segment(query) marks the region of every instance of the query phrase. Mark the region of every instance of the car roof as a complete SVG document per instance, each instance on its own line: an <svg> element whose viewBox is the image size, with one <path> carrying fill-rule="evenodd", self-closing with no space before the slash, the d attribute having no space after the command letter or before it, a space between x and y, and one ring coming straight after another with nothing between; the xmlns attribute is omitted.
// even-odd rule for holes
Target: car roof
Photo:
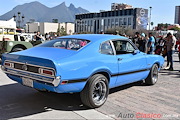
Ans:
<svg viewBox="0 0 180 120"><path fill-rule="evenodd" d="M78 35L73 35L58 37L61 38L69 38L84 39L92 41L90 42L102 41L103 39L103 41L115 39L129 39L127 38L122 36L116 35L102 34L76 34Z"/></svg>

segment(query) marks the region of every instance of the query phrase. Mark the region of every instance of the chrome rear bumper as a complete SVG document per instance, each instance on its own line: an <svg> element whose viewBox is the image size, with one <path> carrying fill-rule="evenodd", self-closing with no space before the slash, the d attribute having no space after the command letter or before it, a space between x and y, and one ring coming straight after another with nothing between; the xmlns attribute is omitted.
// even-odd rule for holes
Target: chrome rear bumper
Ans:
<svg viewBox="0 0 180 120"><path fill-rule="evenodd" d="M27 72L29 71L16 70L8 68L6 68L3 66L1 66L1 68L4 72L4 73L16 76L20 78L24 77L27 78L37 81L43 82L46 83L51 84L56 87L60 84L60 78L61 80L60 76L55 77L51 77L43 76L38 74Z"/></svg>

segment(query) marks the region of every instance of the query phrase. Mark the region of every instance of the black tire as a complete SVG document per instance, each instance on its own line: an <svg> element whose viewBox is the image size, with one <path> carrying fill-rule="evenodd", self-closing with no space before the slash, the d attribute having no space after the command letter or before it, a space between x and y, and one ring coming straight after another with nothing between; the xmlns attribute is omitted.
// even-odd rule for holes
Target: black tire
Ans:
<svg viewBox="0 0 180 120"><path fill-rule="evenodd" d="M90 78L85 86L85 88L81 91L80 95L82 103L86 106L90 107L91 108L96 108L101 106L106 102L109 92L108 80L104 75L100 74L97 74L95 75Z"/></svg>
<svg viewBox="0 0 180 120"><path fill-rule="evenodd" d="M154 85L158 80L158 65L156 64L155 63L152 67L148 76L145 80L145 84L150 85Z"/></svg>
<svg viewBox="0 0 180 120"><path fill-rule="evenodd" d="M13 48L11 52L16 52L24 50L25 49L19 48Z"/></svg>

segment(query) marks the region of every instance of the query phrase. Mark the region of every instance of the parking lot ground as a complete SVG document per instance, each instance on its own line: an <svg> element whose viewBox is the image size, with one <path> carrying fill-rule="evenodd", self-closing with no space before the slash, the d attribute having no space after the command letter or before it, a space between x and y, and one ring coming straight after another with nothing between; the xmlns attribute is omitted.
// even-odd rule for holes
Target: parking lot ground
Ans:
<svg viewBox="0 0 180 120"><path fill-rule="evenodd" d="M11 80L0 70L0 119L84 119L108 119L118 119L122 120L127 119L152 119L180 119L180 71L180 64L178 60L177 54L174 54L174 71L161 70L159 74L159 80L155 85L151 86L145 86L142 82L138 82L118 87L110 90L110 93L107 100L105 104L99 108L93 109L89 109L83 106L79 97L79 94L67 94L47 93L39 92L31 88L26 87L19 84Z"/></svg>

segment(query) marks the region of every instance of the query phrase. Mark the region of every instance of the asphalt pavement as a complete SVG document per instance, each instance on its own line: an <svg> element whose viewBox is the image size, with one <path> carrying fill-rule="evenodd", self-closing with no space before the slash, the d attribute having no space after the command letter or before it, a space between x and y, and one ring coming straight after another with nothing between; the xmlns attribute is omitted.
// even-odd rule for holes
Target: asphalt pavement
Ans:
<svg viewBox="0 0 180 120"><path fill-rule="evenodd" d="M122 119L146 119L144 118L153 119L180 119L180 71L180 64L178 60L177 54L174 54L174 71L161 70L159 74L159 79L156 85L150 86L145 86L142 82L138 82L126 85L111 89L108 98L106 102L102 107L94 109L90 109L86 107L82 104L78 93L74 94L67 94L47 93L39 92L36 90L21 85L11 80L0 70L0 119L83 119L81 120L88 119Z"/></svg>

